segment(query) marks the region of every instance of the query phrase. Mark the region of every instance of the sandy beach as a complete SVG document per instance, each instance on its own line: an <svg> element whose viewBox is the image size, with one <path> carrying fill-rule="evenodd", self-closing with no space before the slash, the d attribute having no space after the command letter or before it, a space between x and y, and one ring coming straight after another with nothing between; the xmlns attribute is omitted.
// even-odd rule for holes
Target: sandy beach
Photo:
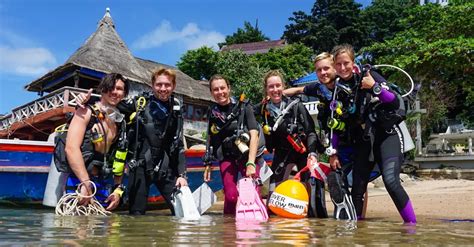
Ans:
<svg viewBox="0 0 474 247"><path fill-rule="evenodd" d="M414 206L418 219L438 218L449 219L474 219L474 181L470 180L454 179L444 179L440 180L424 179L412 179L405 177L403 185L410 197ZM369 219L375 217L391 217L398 218L400 217L390 197L382 184L384 183L376 182L369 185L369 202L367 210L367 216ZM333 207L328 205L328 209Z"/></svg>
<svg viewBox="0 0 474 247"><path fill-rule="evenodd" d="M401 175L403 185L412 200L418 220L433 219L474 219L474 181L470 180L456 179L443 179L437 180L431 179L411 178L406 175ZM369 184L368 188L369 194L369 202L366 215L368 219L380 218L398 221L400 217L396 208L384 186L380 178ZM221 191L218 194L219 201L209 210L217 213L222 212L223 204ZM331 216L333 211L333 206L327 191L326 198L328 212Z"/></svg>

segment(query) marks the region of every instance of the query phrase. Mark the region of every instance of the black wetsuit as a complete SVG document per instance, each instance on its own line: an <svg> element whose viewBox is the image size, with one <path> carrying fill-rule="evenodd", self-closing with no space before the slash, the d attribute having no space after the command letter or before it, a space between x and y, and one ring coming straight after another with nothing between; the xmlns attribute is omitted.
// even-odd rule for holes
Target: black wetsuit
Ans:
<svg viewBox="0 0 474 247"><path fill-rule="evenodd" d="M264 135L266 146L268 151L274 153L272 167L273 174L270 179L270 193L282 182L288 179L293 166L288 164L295 164L299 171L306 166L307 158L309 153L318 151L320 153L324 152L324 148L317 136L315 132L315 125L313 120L302 102L299 102L290 107L287 114L283 116L281 121L277 128ZM264 124L272 128L283 110L295 99L284 97L282 101L277 105L270 102L262 104L256 105L255 111ZM320 181L316 179L311 181L316 188L314 193L321 192L316 195L317 200L309 205L316 208L309 213L314 214L316 209L321 210L317 217L327 217L324 194L324 181ZM298 152L287 139L289 135L298 136L307 150L304 152Z"/></svg>
<svg viewBox="0 0 474 247"><path fill-rule="evenodd" d="M183 111L182 104L172 96L167 103L156 99L153 95L146 97L146 105L143 111L138 114L139 127L138 128L138 143L135 143L136 133L136 123L131 123L128 137L131 144L129 149L133 154L136 148L137 167L130 167L129 178L129 194L130 214L145 214L150 185L154 183L165 200L170 210L174 213L174 209L171 203L171 195L176 183L176 179L180 176L185 176L186 169L185 165L184 146L182 140L182 113ZM134 110L134 105L130 105Z"/></svg>
<svg viewBox="0 0 474 247"><path fill-rule="evenodd" d="M334 88L330 89L325 85L318 83L311 84L304 87L304 94L316 97L319 99L318 112L318 119L320 128L325 131L330 140L330 146L337 151L337 156L345 176L342 176L344 188L340 188L341 184L333 184L334 181L328 181L329 186L336 186L338 189L331 188L336 191L342 190L345 194L349 195L349 189L347 180L347 176L351 171L355 159L353 135L354 131L353 126L354 116L350 109L352 102L351 86L352 88L355 84L350 82L345 82L338 80L337 83L336 97L334 99L333 95L335 90ZM346 126L342 129L334 128L332 135L330 135L331 130L328 123L332 116L335 119ZM338 207L335 203L334 218L347 219L349 213L344 210L338 215ZM341 104L339 115L335 110L333 114L330 106L333 101L333 99Z"/></svg>
<svg viewBox="0 0 474 247"><path fill-rule="evenodd" d="M219 130L217 134L211 133L210 137L211 145L213 148L214 155L218 160L222 160L224 158L239 159L243 158L246 159L246 157L242 157L242 154L234 143L237 132L240 128L239 124L243 124L243 130L247 132L250 130L258 130L258 126L251 106L247 102L242 102L243 106L233 98L231 98L231 103L224 106L213 104L210 108L209 131L212 125L215 125ZM241 113L241 107L243 107L243 116ZM242 123L239 123L239 118L241 118ZM228 118L232 118L230 122Z"/></svg>
<svg viewBox="0 0 474 247"><path fill-rule="evenodd" d="M318 119L320 127L327 133L329 133L330 129L328 125L328 122L331 117L331 112L330 105L333 100L333 95L334 89L330 89L323 85L319 83L314 83L304 87L303 94L310 96L317 97L320 102L318 106ZM342 115L339 116L334 113L334 117L346 124L346 128L342 130L335 129L334 134L338 140L337 141L339 146L352 146L353 142L351 136L352 130L347 130L354 124L350 124L354 121L353 115L349 112L349 106L351 103L351 95L346 92L339 87L337 93L335 100L342 103ZM345 82L341 81L338 83L346 86L346 88L350 88L351 86L350 82Z"/></svg>
<svg viewBox="0 0 474 247"><path fill-rule="evenodd" d="M96 199L103 205L108 205L105 201L112 192L113 188L119 184L113 185L112 172L112 167L108 166L114 162L112 162L119 141L122 142L118 137L122 135L126 130L124 122L116 123L117 132L110 146L107 143L103 144L109 146L109 150L106 154L102 153L95 149L93 142L94 134L92 129L95 123L101 132L103 130L105 123L101 123L97 115L102 114L96 106L90 104L88 106L92 112L89 122L86 127L82 143L80 147L85 166L91 180L95 183L97 188ZM55 143L62 142L61 146L57 146L54 151L55 165L65 164L69 168L65 151L65 143L67 136L67 132L62 132L55 137ZM72 171L66 170L61 170L61 172L66 172L70 173L66 185L66 193L74 193L81 182ZM98 171L98 174L91 173L94 169ZM68 121L67 125L69 126L72 116ZM102 142L106 139L104 136ZM103 163L108 160L107 164ZM63 166L61 169L65 169Z"/></svg>
<svg viewBox="0 0 474 247"><path fill-rule="evenodd" d="M397 124L403 119L393 120L397 110L400 108L400 101L395 92L386 87L382 86L382 91L380 95L376 95L370 90L361 90L362 93L357 101L357 112L361 118L356 119L355 124L360 124L361 128L355 128L359 131L355 133L356 161L353 168L353 174L352 197L358 217L362 216L363 206L363 196L366 191L371 172L375 164L379 164L385 186L402 217L407 222L416 222L415 216L408 195L401 185L399 176L403 157L403 137ZM374 71L369 71L378 85L384 85L386 81L382 76ZM374 97L379 100L374 102Z"/></svg>
<svg viewBox="0 0 474 247"><path fill-rule="evenodd" d="M248 159L248 151L243 154L235 143L237 138L242 134L246 134L250 137L249 131L259 129L251 106L245 102L240 103L231 97L231 103L224 106L216 104L212 105L209 110L209 121L208 134L210 138L210 147L213 151L212 155L219 161L220 170L224 189L224 214L235 214L236 210L236 205L238 197L237 184L238 175L245 176L246 169L245 164ZM260 139L256 160L256 174L258 177L262 162L265 162L261 156L264 149L264 141ZM245 145L250 146L248 141ZM212 129L217 132L213 133Z"/></svg>

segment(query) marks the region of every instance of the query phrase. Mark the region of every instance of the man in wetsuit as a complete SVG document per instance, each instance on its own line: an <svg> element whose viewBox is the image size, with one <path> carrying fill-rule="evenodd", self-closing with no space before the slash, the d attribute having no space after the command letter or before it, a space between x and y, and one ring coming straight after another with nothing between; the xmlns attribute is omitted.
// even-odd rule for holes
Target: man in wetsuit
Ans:
<svg viewBox="0 0 474 247"><path fill-rule="evenodd" d="M150 185L154 184L164 198L173 215L174 209L171 203L171 195L175 187L187 186L183 139L183 104L173 94L176 84L176 74L174 70L161 68L152 74L152 95L137 96L132 104L128 104L128 108L124 105L120 106L126 111L136 111L136 116L131 124L128 137L131 144L128 148L131 152L129 157L133 157L128 164L130 169L129 175L129 214L145 214Z"/></svg>
<svg viewBox="0 0 474 247"><path fill-rule="evenodd" d="M128 93L129 85L128 81L121 75L116 73L112 73L105 76L97 88L101 95L100 101L90 105L79 107L76 111L68 127L64 151L73 174L68 178L68 184L74 186L73 190L75 190L75 185L82 184L79 189L82 196L79 203L85 205L89 203L91 199L89 196L93 193L93 188L91 182L95 182L97 190L95 195L99 202L107 205L107 210L112 210L118 206L123 192L121 187L122 175L120 172L114 172L114 192L107 190L108 177L112 174L107 172L108 154L113 150L121 131L125 131L123 120L123 116L119 113L116 107ZM90 90L87 99L91 96L92 90Z"/></svg>

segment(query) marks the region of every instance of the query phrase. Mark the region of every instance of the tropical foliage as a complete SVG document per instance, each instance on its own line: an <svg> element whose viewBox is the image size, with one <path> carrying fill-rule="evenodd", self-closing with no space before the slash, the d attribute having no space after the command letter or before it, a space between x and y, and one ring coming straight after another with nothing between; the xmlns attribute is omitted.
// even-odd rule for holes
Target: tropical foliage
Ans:
<svg viewBox="0 0 474 247"><path fill-rule="evenodd" d="M209 79L212 75L216 73L215 65L217 61L217 53L210 48L205 46L194 50L190 50L183 55L177 65L179 69L188 75L197 80L204 80Z"/></svg>
<svg viewBox="0 0 474 247"><path fill-rule="evenodd" d="M237 32L233 34L226 37L225 42L220 43L218 44L219 48L221 48L225 45L237 44L255 42L269 40L269 38L263 34L261 30L258 28L258 24L256 24L254 28L248 21L244 22L244 28L238 28Z"/></svg>
<svg viewBox="0 0 474 247"><path fill-rule="evenodd" d="M406 18L399 21L406 29L395 34L393 38L367 47L363 51L369 54L373 63L390 63L406 69L422 86L421 93L422 107L427 109L427 114L423 115L424 130L428 135L439 122L447 117L453 119L457 118L472 126L474 122L474 70L473 66L474 38L474 9L474 2L460 4L455 4L444 7L434 4L414 7L408 10Z"/></svg>
<svg viewBox="0 0 474 247"><path fill-rule="evenodd" d="M336 45L344 43L352 44L356 50L362 47L367 41L367 25L365 25L361 16L361 5L352 0L316 0L309 15L301 11L294 12L292 17L289 18L290 24L286 25L286 29L283 34L283 38L287 39L289 43L302 43L311 48L317 53L325 51L329 51Z"/></svg>
<svg viewBox="0 0 474 247"><path fill-rule="evenodd" d="M264 54L248 55L236 51L219 53L207 48L187 52L178 64L179 68L196 79L208 78L212 73L220 73L228 77L237 93L244 92L255 102L261 99L262 76L268 69L280 69L290 81L312 71L311 55L324 51L330 51L335 45L345 43L352 44L360 56L367 62L373 64L392 64L405 69L422 86L419 95L423 108L428 109L426 114L414 114L412 120L421 116L426 136L433 131L440 131L437 127L448 118L462 120L466 124L474 128L474 68L473 63L474 41L474 2L467 0L450 0L450 5L443 7L436 4L419 5L419 0L375 0L364 9L353 0L316 0L309 15L302 11L295 11L289 18L289 23L281 36L291 44L281 49L273 49ZM220 45L269 40L258 28L245 21L244 26L231 35ZM394 81L406 88L406 79L403 74L390 71L382 71Z"/></svg>
<svg viewBox="0 0 474 247"><path fill-rule="evenodd" d="M287 80L293 80L307 74L312 70L312 64L311 62L312 50L300 44L287 45L283 48L272 49L268 52L263 54L247 55L240 51L216 52L209 48L205 47L189 51L183 55L177 65L180 70L197 80L210 78L213 74L218 73L228 77L237 93L245 93L254 103L259 102L262 98L262 90L263 77L266 72L271 69L279 69L285 76Z"/></svg>

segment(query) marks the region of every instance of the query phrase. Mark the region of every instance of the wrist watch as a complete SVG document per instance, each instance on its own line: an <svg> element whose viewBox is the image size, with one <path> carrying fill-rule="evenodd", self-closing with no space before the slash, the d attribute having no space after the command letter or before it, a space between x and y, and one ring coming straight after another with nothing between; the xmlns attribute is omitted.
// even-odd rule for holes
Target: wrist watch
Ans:
<svg viewBox="0 0 474 247"><path fill-rule="evenodd" d="M326 155L329 156L335 155L337 152L337 150L331 147L328 147L325 152Z"/></svg>
<svg viewBox="0 0 474 247"><path fill-rule="evenodd" d="M380 94L382 90L381 86L377 83L376 82L372 88L372 91L374 95L378 95Z"/></svg>

